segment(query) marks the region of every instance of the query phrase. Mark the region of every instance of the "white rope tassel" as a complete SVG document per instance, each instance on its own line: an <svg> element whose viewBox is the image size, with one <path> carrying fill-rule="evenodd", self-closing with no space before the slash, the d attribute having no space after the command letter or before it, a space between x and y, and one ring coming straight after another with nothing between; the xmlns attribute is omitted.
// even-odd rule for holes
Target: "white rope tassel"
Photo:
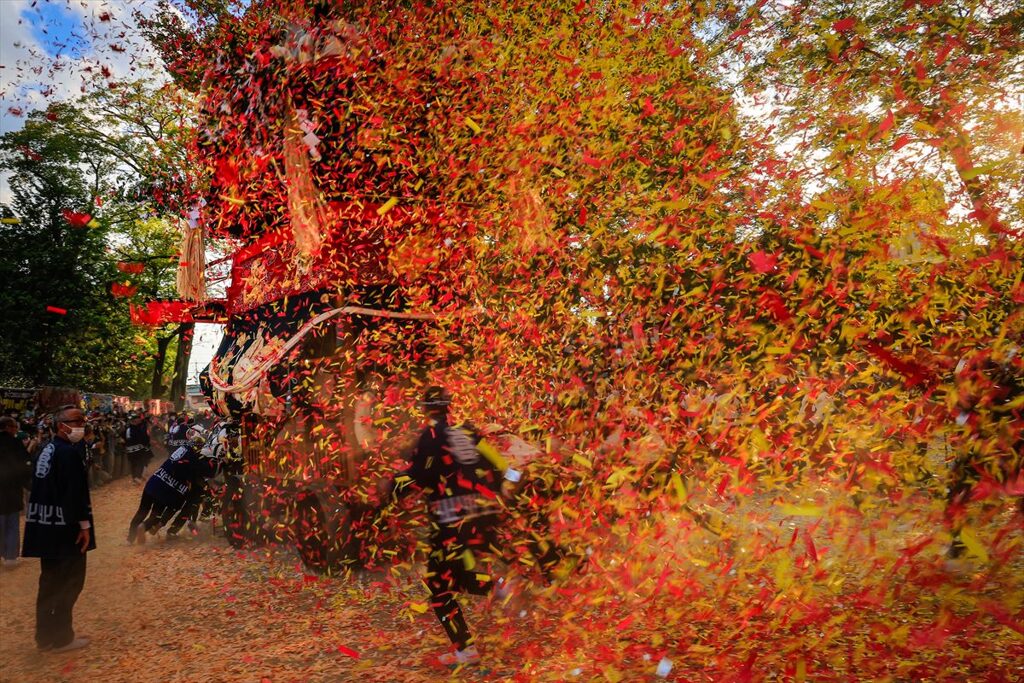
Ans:
<svg viewBox="0 0 1024 683"><path fill-rule="evenodd" d="M310 258L321 248L325 219L325 208L313 179L310 161L312 155L316 161L320 157L315 144L320 140L312 132L312 123L291 106L285 128L283 147L285 171L291 227L296 248L299 254Z"/></svg>

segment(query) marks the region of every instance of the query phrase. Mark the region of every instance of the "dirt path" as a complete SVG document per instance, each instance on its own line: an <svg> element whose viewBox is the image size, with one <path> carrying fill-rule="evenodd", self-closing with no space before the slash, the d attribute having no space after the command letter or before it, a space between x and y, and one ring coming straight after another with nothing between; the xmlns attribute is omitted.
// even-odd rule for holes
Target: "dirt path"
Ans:
<svg viewBox="0 0 1024 683"><path fill-rule="evenodd" d="M90 554L86 585L75 611L75 629L94 640L85 650L58 655L36 653L33 636L38 560L0 573L0 683L296 682L495 681L659 681L654 672L663 657L672 661L671 681L766 680L1024 680L1024 533L1006 506L995 506L976 530L992 559L950 574L943 566L937 508L915 499L875 501L875 518L850 509L843 496L819 490L815 499L792 501L821 507L823 512L768 513L752 503L724 519L738 525L729 543L721 542L684 515L652 521L607 520L606 531L591 536L595 553L586 571L566 584L533 593L530 612L512 614L471 604L467 613L489 667L453 673L430 663L447 645L414 570L408 564L352 579L326 579L308 574L290 550L235 551L205 523L199 537L129 547L123 538L141 492L124 479L93 492L99 549Z"/></svg>
<svg viewBox="0 0 1024 683"><path fill-rule="evenodd" d="M438 673L408 655L429 643L438 651L445 645L430 614L414 623L401 619L401 595L393 603L367 599L359 582L343 583L306 575L290 553L265 551L246 553L233 550L205 524L198 539L167 541L162 538L142 546L128 546L125 541L126 525L138 503L140 489L124 478L92 492L99 548L90 554L86 585L74 611L76 632L92 637L92 645L81 651L59 655L37 653L33 637L38 560L27 559L19 568L0 571L0 682L63 681L115 682L174 681L321 681L354 680L437 680ZM364 655L372 640L373 662Z"/></svg>

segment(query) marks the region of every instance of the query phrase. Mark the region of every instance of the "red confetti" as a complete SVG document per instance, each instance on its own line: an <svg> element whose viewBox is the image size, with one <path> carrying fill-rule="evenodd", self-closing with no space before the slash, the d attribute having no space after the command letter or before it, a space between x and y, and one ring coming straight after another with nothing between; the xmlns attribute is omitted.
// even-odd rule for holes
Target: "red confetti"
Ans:
<svg viewBox="0 0 1024 683"><path fill-rule="evenodd" d="M85 228L92 219L91 215L87 213L76 212L65 209L62 214L66 221L74 228Z"/></svg>
<svg viewBox="0 0 1024 683"><path fill-rule="evenodd" d="M766 274L776 269L778 260L778 256L774 254L768 254L763 251L759 251L749 255L749 259L756 273Z"/></svg>
<svg viewBox="0 0 1024 683"><path fill-rule="evenodd" d="M130 274L139 274L143 272L145 268L145 264L143 263L121 261L117 263L117 268L122 272Z"/></svg>
<svg viewBox="0 0 1024 683"><path fill-rule="evenodd" d="M893 127L894 123L894 114L890 110L879 126L879 133L883 133L887 131Z"/></svg>
<svg viewBox="0 0 1024 683"><path fill-rule="evenodd" d="M339 644L337 647L337 651L342 654L346 656L350 657L354 659L359 659L359 653L343 645Z"/></svg>
<svg viewBox="0 0 1024 683"><path fill-rule="evenodd" d="M853 29L856 25L857 19L853 17L847 17L833 23L833 29L838 32L847 32Z"/></svg>

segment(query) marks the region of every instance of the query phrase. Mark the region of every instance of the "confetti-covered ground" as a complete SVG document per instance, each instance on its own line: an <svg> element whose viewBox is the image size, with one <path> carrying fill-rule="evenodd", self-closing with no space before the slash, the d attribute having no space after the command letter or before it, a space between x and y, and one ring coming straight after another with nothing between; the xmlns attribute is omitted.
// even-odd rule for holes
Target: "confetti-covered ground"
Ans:
<svg viewBox="0 0 1024 683"><path fill-rule="evenodd" d="M524 531L569 549L552 586L521 589L511 605L466 604L484 665L455 673L430 664L446 644L421 583L421 558L394 550L392 531L410 534L414 524L366 525L361 541L378 570L335 579L309 573L289 547L234 550L207 526L199 538L129 548L121 540L139 493L123 482L95 492L99 539L77 623L96 643L77 655L39 658L31 648L33 563L1 576L3 680L190 681L676 680L681 681L1012 681L1024 679L1024 486L1024 201L1024 77L1021 13L1005 2L717 2L366 2L182 0L138 23L166 66L168 88L145 95L177 112L182 135L160 135L139 147L141 195L83 187L58 200L53 136L111 127L131 142L150 119L108 113L127 86L103 73L79 115L59 107L33 112L0 151L19 202L0 224L35 252L39 234L118 245L120 211L162 215L182 245L163 258L177 264L179 301L146 301L147 254L133 254L92 278L151 332L196 318L227 321L225 340L208 372L210 395L221 414L244 422L246 471L275 481L265 491L287 514L250 510L261 535L272 518L311 545L333 545L315 510L366 509L380 501L379 466L392 468L423 417L415 408L428 385L445 385L456 417L529 444L520 489L510 496L513 562L528 564ZM48 340L80 327L103 342L94 322L59 294L35 307ZM211 246L230 253L230 275L202 267ZM66 165L101 154L91 142ZM15 296L10 319L32 318Z"/></svg>
<svg viewBox="0 0 1024 683"><path fill-rule="evenodd" d="M485 655L485 666L453 673L430 662L446 645L432 614L416 609L426 601L414 567L344 579L323 578L305 572L292 552L285 550L234 551L205 524L199 538L127 547L121 535L137 501L138 489L121 480L95 492L99 549L91 554L87 584L76 609L76 630L93 638L90 648L65 655L37 655L32 642L33 606L38 569L34 560L0 574L0 681L282 681L587 680L658 680L655 671L664 658L672 663L669 680L958 680L1011 681L1024 679L1024 628L1019 601L1024 585L1024 533L1008 502L980 510L976 533L988 549L988 561L946 562L938 506L925 494L863 500L858 511L847 496L825 485L809 486L786 500L750 499L732 512L724 501L690 499L728 540L723 542L688 517L613 522L601 545L594 544L589 567L549 588L522 591L514 607L470 603L469 616Z"/></svg>

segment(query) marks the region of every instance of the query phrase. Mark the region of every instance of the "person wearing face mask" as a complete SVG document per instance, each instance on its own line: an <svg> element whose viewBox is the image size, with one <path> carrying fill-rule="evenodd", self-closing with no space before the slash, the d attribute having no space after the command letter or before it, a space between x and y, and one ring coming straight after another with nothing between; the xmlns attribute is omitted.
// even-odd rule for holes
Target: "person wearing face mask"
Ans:
<svg viewBox="0 0 1024 683"><path fill-rule="evenodd" d="M87 472L84 459L85 414L75 406L65 406L54 415L55 437L40 453L35 465L26 519L22 556L40 558L41 571L36 612L36 643L40 651L64 652L86 647L90 642L87 637L77 637L72 626L73 607L83 587L86 573L86 552L96 548Z"/></svg>

